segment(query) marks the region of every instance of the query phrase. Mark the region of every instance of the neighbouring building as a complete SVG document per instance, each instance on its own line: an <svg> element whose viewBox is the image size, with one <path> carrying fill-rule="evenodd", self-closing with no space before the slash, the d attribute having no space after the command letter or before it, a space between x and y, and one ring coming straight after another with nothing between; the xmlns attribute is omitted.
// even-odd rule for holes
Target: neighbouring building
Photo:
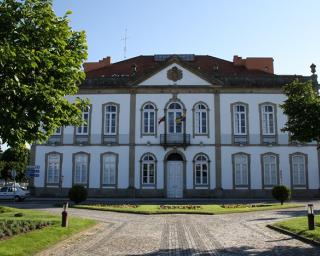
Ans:
<svg viewBox="0 0 320 256"><path fill-rule="evenodd" d="M294 196L308 196L313 197L319 195L319 156L315 143L303 144L290 140L289 134L281 131L286 121L286 117L279 106L286 100L281 87L297 78L303 81L312 80L314 85L318 86L316 74L309 76L285 75L275 75L272 58L242 58L235 55L232 62L206 55L181 54L177 55L139 56L111 64L110 56L96 63L85 63L86 80L81 84L77 97L88 98L92 104L82 112L86 123L80 127L61 127L45 144L32 146L34 164L40 165L40 176L34 178L35 195L50 195L59 196L66 195L72 184L82 184L88 188L90 197L166 197L171 198L194 197L244 197L253 198L270 196L271 187L278 184L284 184L292 188ZM68 100L72 101L76 98L69 96Z"/></svg>

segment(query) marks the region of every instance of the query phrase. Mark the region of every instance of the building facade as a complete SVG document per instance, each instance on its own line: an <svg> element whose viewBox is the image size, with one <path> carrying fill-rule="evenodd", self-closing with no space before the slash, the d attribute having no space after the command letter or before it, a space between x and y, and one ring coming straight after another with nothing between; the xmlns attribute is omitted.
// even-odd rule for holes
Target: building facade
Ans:
<svg viewBox="0 0 320 256"><path fill-rule="evenodd" d="M90 197L165 197L172 198L195 197L269 197L273 185L284 184L291 188L294 196L317 196L319 192L319 156L315 143L303 144L290 140L289 134L281 131L286 121L286 117L279 106L286 100L281 87L297 78L303 81L312 80L317 85L316 77L273 75L273 58L249 58L245 59L235 56L233 62L223 60L209 56L193 55L156 55L152 56L140 56L112 64L110 58L94 63L85 63L87 77L76 96L90 99L90 106L82 111L86 123L80 127L61 127L45 144L32 146L34 164L40 165L40 176L34 178L35 195L46 196L65 196L73 184L82 184L88 188ZM72 102L76 97L67 97Z"/></svg>

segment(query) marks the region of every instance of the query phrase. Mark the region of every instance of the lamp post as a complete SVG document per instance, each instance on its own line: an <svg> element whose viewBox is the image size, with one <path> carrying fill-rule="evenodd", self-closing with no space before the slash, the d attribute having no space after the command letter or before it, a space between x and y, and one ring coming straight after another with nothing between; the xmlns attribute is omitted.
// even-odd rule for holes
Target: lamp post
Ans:
<svg viewBox="0 0 320 256"><path fill-rule="evenodd" d="M308 228L309 230L313 230L315 229L314 218L314 208L313 204L308 204Z"/></svg>

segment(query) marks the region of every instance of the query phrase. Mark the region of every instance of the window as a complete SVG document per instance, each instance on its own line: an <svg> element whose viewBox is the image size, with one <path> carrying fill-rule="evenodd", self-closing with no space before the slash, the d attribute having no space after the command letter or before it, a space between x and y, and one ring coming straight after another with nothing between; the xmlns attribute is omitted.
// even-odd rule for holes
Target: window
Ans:
<svg viewBox="0 0 320 256"><path fill-rule="evenodd" d="M262 159L263 167L263 174L264 186L273 186L278 184L278 160L276 155L270 154L265 154L267 155L263 155Z"/></svg>
<svg viewBox="0 0 320 256"><path fill-rule="evenodd" d="M77 184L87 184L88 178L89 161L89 157L88 154L83 153L79 153L74 156L74 165L75 163L74 170L74 183Z"/></svg>
<svg viewBox="0 0 320 256"><path fill-rule="evenodd" d="M194 110L194 120L195 134L199 135L208 133L208 109L206 105L201 103L199 103L195 105Z"/></svg>
<svg viewBox="0 0 320 256"><path fill-rule="evenodd" d="M233 169L234 167L234 182L235 182L234 186L237 187L248 187L249 183L249 156L246 154L242 153L238 153L233 156L234 158L233 165L234 163Z"/></svg>
<svg viewBox="0 0 320 256"><path fill-rule="evenodd" d="M116 185L117 165L117 155L112 153L108 153L103 155L103 159L102 160L103 164L102 169L103 167L102 174L102 185Z"/></svg>
<svg viewBox="0 0 320 256"><path fill-rule="evenodd" d="M183 133L183 122L184 124L183 115L183 110L180 104L178 103L171 103L168 108L168 132L171 133Z"/></svg>
<svg viewBox="0 0 320 256"><path fill-rule="evenodd" d="M262 134L265 135L275 135L275 119L274 106L270 105L263 105L261 106L262 116Z"/></svg>
<svg viewBox="0 0 320 256"><path fill-rule="evenodd" d="M209 170L208 166L209 162L207 156L204 155L204 154L200 154L196 156L194 162L195 181L195 185L208 185L208 178Z"/></svg>
<svg viewBox="0 0 320 256"><path fill-rule="evenodd" d="M307 182L306 181L306 156L301 154L293 154L295 155L291 155L292 180L292 185L298 187L300 186L305 187Z"/></svg>
<svg viewBox="0 0 320 256"><path fill-rule="evenodd" d="M58 153L49 153L47 156L47 183L52 184L57 184L59 183L61 163L61 155Z"/></svg>
<svg viewBox="0 0 320 256"><path fill-rule="evenodd" d="M58 127L55 132L54 135L61 135L62 133L62 128L60 127Z"/></svg>
<svg viewBox="0 0 320 256"><path fill-rule="evenodd" d="M105 117L104 130L104 134L107 135L116 135L117 133L117 122L118 122L117 118L118 110L118 106L113 104L111 104L105 106Z"/></svg>
<svg viewBox="0 0 320 256"><path fill-rule="evenodd" d="M246 106L241 104L238 104L233 106L233 118L234 128L233 126L234 135L246 135L247 133L247 125Z"/></svg>
<svg viewBox="0 0 320 256"><path fill-rule="evenodd" d="M90 115L90 109L91 108L87 107L82 111L82 118L84 121L84 122L81 126L77 127L76 132L77 135L88 135L89 131Z"/></svg>
<svg viewBox="0 0 320 256"><path fill-rule="evenodd" d="M155 129L156 113L155 108L153 104L147 103L149 104L144 105L143 110L143 122L142 120L143 128L143 134L155 134Z"/></svg>
<svg viewBox="0 0 320 256"><path fill-rule="evenodd" d="M155 177L156 161L155 157L152 154L148 153L142 157L142 184L145 185L154 185L155 183Z"/></svg>

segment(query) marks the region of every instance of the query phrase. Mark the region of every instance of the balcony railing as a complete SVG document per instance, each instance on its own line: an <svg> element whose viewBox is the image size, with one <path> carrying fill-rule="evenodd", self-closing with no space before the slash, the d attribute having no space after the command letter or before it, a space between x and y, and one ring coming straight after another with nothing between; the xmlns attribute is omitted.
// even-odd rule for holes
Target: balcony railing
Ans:
<svg viewBox="0 0 320 256"><path fill-rule="evenodd" d="M190 146L190 134L185 134L161 134L160 137L160 144L165 147L174 147L172 146L187 147L189 144Z"/></svg>

